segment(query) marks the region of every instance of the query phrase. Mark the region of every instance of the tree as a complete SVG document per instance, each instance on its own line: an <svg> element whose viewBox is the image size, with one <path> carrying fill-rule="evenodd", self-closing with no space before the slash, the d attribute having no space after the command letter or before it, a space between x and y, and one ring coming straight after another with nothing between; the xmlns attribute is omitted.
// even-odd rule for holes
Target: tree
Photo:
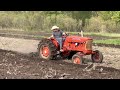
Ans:
<svg viewBox="0 0 120 90"><path fill-rule="evenodd" d="M116 24L120 23L120 11L115 11L113 12L114 11L110 12L113 14L111 17L112 20L116 22Z"/></svg>
<svg viewBox="0 0 120 90"><path fill-rule="evenodd" d="M77 27L78 25L78 31L80 29L79 26L79 20L82 20L82 25L81 30L82 28L82 31L85 26L85 21L86 19L90 19L92 15L92 11L71 11L70 13L72 17L73 18L77 20L78 24Z"/></svg>
<svg viewBox="0 0 120 90"><path fill-rule="evenodd" d="M51 15L55 15L54 20L50 20L55 22L53 23L56 24L57 20L57 15L62 13L62 11L45 11L44 13L49 16L50 16L51 19Z"/></svg>
<svg viewBox="0 0 120 90"><path fill-rule="evenodd" d="M109 20L110 20L113 15L113 12L109 11L100 11L96 13L98 13L98 17L99 15L104 21Z"/></svg>
<svg viewBox="0 0 120 90"><path fill-rule="evenodd" d="M115 21L115 22L117 25L120 21L120 11L102 11L98 12L98 14L104 21L111 20Z"/></svg>

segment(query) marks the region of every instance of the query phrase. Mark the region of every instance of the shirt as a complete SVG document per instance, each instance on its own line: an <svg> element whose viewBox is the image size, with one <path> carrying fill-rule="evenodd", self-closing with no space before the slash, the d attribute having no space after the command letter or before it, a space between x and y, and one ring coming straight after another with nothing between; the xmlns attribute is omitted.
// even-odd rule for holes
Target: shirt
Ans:
<svg viewBox="0 0 120 90"><path fill-rule="evenodd" d="M63 31L61 30L57 31L53 31L53 36L56 38L61 38L63 34Z"/></svg>

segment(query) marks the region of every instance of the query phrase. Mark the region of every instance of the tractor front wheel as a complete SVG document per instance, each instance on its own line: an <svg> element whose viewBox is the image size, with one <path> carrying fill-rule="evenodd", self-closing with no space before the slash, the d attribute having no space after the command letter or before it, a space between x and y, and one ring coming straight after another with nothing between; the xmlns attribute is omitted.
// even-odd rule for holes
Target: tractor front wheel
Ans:
<svg viewBox="0 0 120 90"><path fill-rule="evenodd" d="M82 64L83 63L83 59L81 55L77 53L73 55L72 58L72 62L75 64Z"/></svg>
<svg viewBox="0 0 120 90"><path fill-rule="evenodd" d="M94 55L93 53L91 56L92 62L97 63L102 63L103 59L103 55L100 51L96 50Z"/></svg>

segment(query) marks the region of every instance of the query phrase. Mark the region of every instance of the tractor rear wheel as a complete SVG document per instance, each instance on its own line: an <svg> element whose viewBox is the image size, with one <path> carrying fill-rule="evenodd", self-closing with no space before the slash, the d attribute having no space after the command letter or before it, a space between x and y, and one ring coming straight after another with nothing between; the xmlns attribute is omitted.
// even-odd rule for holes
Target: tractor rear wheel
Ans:
<svg viewBox="0 0 120 90"><path fill-rule="evenodd" d="M39 42L38 47L38 51L39 57L47 60L50 60L55 58L57 52L57 48L56 47L52 42L51 40L47 39L43 39Z"/></svg>
<svg viewBox="0 0 120 90"><path fill-rule="evenodd" d="M72 62L75 64L82 64L83 63L83 59L81 55L77 53L73 55L72 58Z"/></svg>
<svg viewBox="0 0 120 90"><path fill-rule="evenodd" d="M96 50L95 52L97 53L91 55L92 62L97 63L102 63L103 59L103 55L100 51Z"/></svg>

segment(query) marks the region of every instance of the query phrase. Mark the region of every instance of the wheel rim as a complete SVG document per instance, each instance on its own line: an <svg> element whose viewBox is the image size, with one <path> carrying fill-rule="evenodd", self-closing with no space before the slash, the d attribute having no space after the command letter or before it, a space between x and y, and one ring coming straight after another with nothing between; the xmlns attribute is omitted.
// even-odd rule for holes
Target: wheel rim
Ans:
<svg viewBox="0 0 120 90"><path fill-rule="evenodd" d="M48 57L50 53L49 51L49 48L47 46L43 46L41 50L40 49L40 53L43 55L41 56Z"/></svg>
<svg viewBox="0 0 120 90"><path fill-rule="evenodd" d="M74 64L80 64L81 62L80 58L76 57L75 57L73 61Z"/></svg>
<svg viewBox="0 0 120 90"><path fill-rule="evenodd" d="M99 61L99 53L96 53L94 57L96 61Z"/></svg>

